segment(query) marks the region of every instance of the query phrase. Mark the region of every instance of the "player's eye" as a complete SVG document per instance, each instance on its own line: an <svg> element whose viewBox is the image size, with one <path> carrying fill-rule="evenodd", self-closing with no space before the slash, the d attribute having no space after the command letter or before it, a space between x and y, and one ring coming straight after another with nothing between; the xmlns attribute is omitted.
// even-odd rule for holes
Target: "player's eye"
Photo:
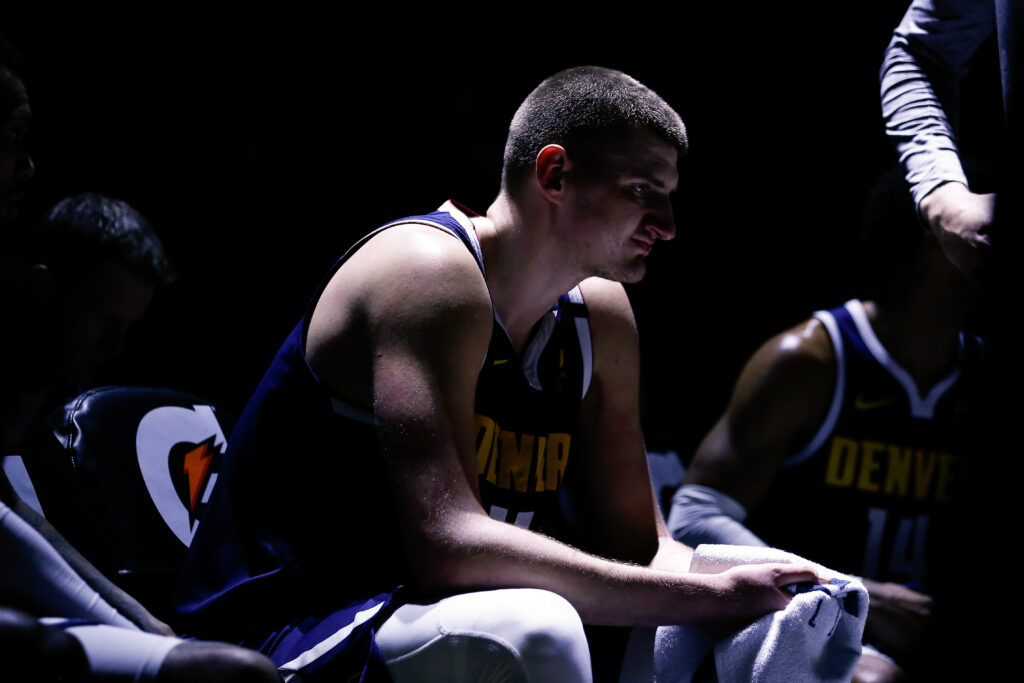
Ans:
<svg viewBox="0 0 1024 683"><path fill-rule="evenodd" d="M641 198L645 196L648 192L650 188L649 184L645 183L635 183L631 185L631 190L634 195Z"/></svg>

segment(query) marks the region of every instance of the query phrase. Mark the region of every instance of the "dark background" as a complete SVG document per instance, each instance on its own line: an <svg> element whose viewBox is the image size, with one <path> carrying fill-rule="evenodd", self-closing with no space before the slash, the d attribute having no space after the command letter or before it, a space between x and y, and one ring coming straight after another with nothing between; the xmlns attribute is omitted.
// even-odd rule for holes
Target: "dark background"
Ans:
<svg viewBox="0 0 1024 683"><path fill-rule="evenodd" d="M625 70L658 92L679 111L688 126L692 144L676 200L678 237L654 250L645 282L628 287L642 335L645 428L649 447L689 453L720 412L743 361L765 338L857 293L856 229L862 198L875 176L897 160L882 130L877 76L885 46L907 3L881 2L798 6L787 3L756 11L721 2L719 10L677 2L669 13L637 2L614 6L614 13L563 10L513 19L516 10L493 7L483 14L409 16L390 6L359 19L290 4L262 14L218 3L195 8L5 10L1 29L18 45L35 118L31 147L37 170L26 215L34 216L65 195L90 190L127 200L143 212L161 233L180 279L157 297L149 317L132 332L124 357L106 372L102 382L167 385L199 393L238 413L324 272L352 240L387 220L431 210L450 196L482 213L496 194L507 125L519 102L542 78L569 65L596 64ZM964 82L961 147L975 156L988 157L1000 125L998 70L991 43L975 59L991 62Z"/></svg>

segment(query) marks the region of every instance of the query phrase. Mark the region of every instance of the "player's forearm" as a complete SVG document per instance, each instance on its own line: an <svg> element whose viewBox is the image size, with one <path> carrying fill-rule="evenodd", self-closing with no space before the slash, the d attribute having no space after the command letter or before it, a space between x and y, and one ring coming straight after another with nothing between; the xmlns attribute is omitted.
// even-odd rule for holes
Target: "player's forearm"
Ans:
<svg viewBox="0 0 1024 683"><path fill-rule="evenodd" d="M741 599L735 587L721 575L697 575L611 561L587 554L544 536L490 519L484 515L467 513L438 537L443 539L431 550L429 541L415 546L419 580L427 590L446 592L511 587L535 587L557 592L572 603L585 623L615 625L657 625L687 623L706 623L739 619L750 620L772 609Z"/></svg>
<svg viewBox="0 0 1024 683"><path fill-rule="evenodd" d="M649 566L655 569L673 572L688 572L693 555L694 549L688 545L673 539L664 526L659 524L659 542L658 551Z"/></svg>

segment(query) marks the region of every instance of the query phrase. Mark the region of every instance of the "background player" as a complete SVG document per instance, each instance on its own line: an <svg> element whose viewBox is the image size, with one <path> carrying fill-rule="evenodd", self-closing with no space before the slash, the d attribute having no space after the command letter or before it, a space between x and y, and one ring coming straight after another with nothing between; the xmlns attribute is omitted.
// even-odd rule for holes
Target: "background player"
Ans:
<svg viewBox="0 0 1024 683"><path fill-rule="evenodd" d="M978 341L963 332L977 306L977 290L946 258L933 235L920 231L900 168L891 170L877 182L866 204L864 237L866 264L874 263L875 291L871 297L822 313L769 340L753 355L741 373L725 413L701 443L673 504L668 523L674 537L694 546L703 543L770 544L849 573L863 575L872 599L865 638L910 667L921 657L920 646L932 619L934 600L958 587L950 559L960 552L964 488L969 472L971 409L975 402ZM867 654L858 669L888 681L902 674L892 662Z"/></svg>
<svg viewBox="0 0 1024 683"><path fill-rule="evenodd" d="M228 644L182 641L134 599L107 580L48 523L12 491L4 472L0 469L0 658L4 663L4 680L62 681L151 680L174 682L231 680L264 683L280 680L270 662L260 655ZM131 279L117 279L118 263L94 258L99 252L110 258L117 248L97 249L95 243L129 239L139 252L154 253L144 247L150 229L129 221L138 215L126 204L90 195L68 199L56 207L49 218L69 221L59 229L38 233L40 252L52 256L40 262L55 266L44 271L0 254L3 318L5 326L0 387L0 456L21 451L30 424L60 376L71 383L92 378L73 369L86 370L86 364L71 362L74 355L60 352L73 342L94 353L99 340L121 339L103 332L121 322L122 301L137 291ZM12 49L0 38L0 232L7 247L18 219L25 188L35 169L25 142L31 114L24 86L12 68ZM44 617L63 623L61 627L42 623ZM59 319L79 322L62 326L53 322ZM77 240L60 232L78 230ZM67 336L65 345L55 342L62 333ZM109 211L90 213L98 204ZM101 347L115 351L117 343Z"/></svg>
<svg viewBox="0 0 1024 683"><path fill-rule="evenodd" d="M636 328L621 284L642 279L651 248L675 234L671 197L677 183L677 157L688 145L681 120L656 94L621 72L592 67L566 70L544 81L519 108L510 127L500 194L484 216L472 216L448 203L432 214L398 221L366 238L336 266L268 371L234 431L213 498L188 555L180 610L199 631L261 644L281 668L310 674L350 666L336 648L345 649L358 666L379 647L393 678L467 680L502 674L538 680L589 680L590 665L580 624L655 625L687 622L734 627L788 602L781 585L816 578L803 568L759 564L709 576L687 575L690 550L668 537L652 497L639 425ZM588 523L583 536L600 555L589 554L541 534L552 526L557 493L568 484L577 489ZM388 595L398 583L407 584L406 603L391 615ZM327 634L351 634L331 641L330 664L314 656Z"/></svg>
<svg viewBox="0 0 1024 683"><path fill-rule="evenodd" d="M54 363L59 376L56 392L61 399L76 395L95 381L100 371L121 354L129 329L144 316L157 289L169 284L175 278L161 240L147 219L129 203L94 193L87 192L64 198L49 209L28 234L26 260L45 273L55 294L59 344L59 353Z"/></svg>
<svg viewBox="0 0 1024 683"><path fill-rule="evenodd" d="M8 254L11 240L20 224L21 210L27 187L35 175L35 167L27 146L27 137L31 124L31 109L25 86L18 74L19 60L13 46L0 35L0 316L9 327L23 329L23 334L4 334L0 339L0 443L4 454L21 442L23 434L46 394L52 375L43 358L52 348L53 331L51 321L52 294L44 281Z"/></svg>

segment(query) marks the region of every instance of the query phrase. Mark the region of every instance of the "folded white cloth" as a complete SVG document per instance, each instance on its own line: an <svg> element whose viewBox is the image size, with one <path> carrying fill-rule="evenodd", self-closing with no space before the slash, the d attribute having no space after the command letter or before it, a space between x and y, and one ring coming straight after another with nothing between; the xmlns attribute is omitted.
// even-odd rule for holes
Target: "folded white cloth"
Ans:
<svg viewBox="0 0 1024 683"><path fill-rule="evenodd" d="M833 577L828 584L796 586L794 597L785 609L768 614L736 633L716 643L702 630L691 626L665 627L658 629L655 645L655 671L657 683L689 683L713 644L718 683L781 683L849 681L861 652L861 640L868 607L868 593L861 582L790 553L773 548L724 545L701 545L695 551L689 571L699 573L718 573L736 565L775 562L806 564L816 568L820 576Z"/></svg>

